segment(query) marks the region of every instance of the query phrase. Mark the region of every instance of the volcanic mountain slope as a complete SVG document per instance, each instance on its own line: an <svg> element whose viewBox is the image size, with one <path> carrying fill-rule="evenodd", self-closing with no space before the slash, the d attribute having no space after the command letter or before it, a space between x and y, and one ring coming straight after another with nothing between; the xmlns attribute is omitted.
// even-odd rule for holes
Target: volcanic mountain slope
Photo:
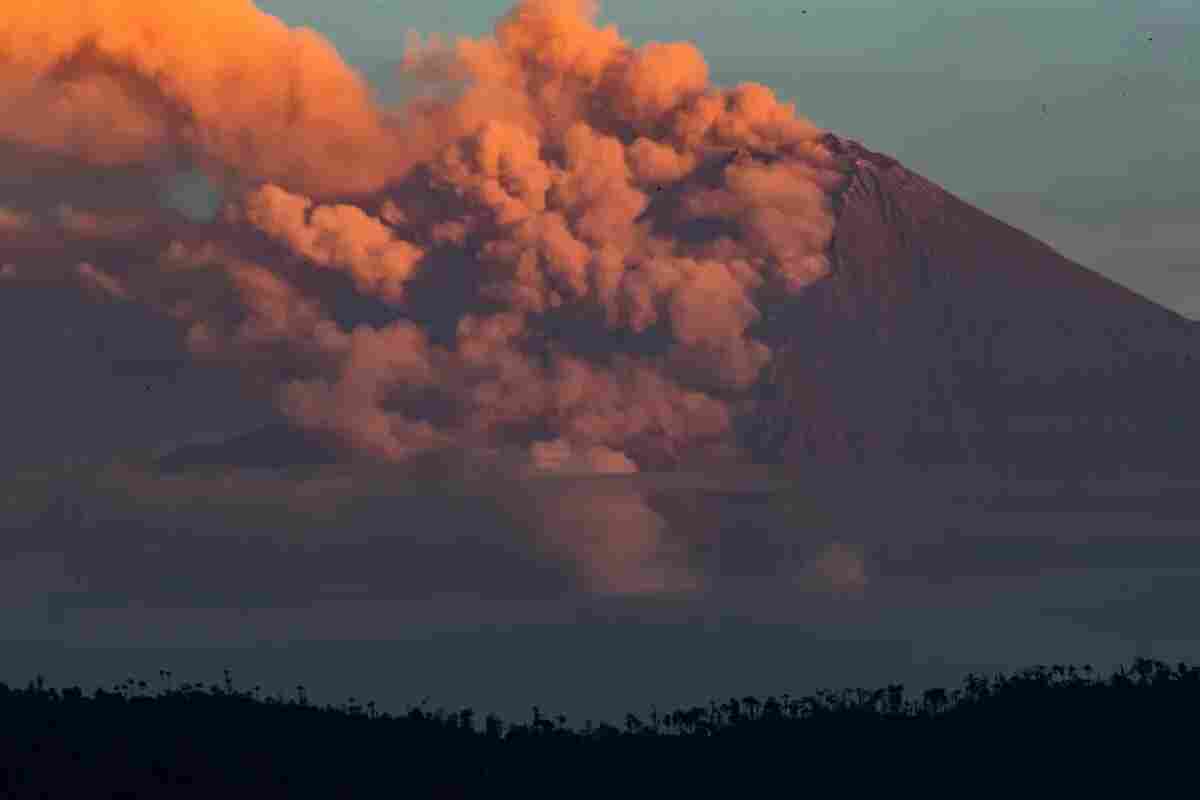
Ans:
<svg viewBox="0 0 1200 800"><path fill-rule="evenodd" d="M186 444L168 452L158 460L159 467L167 473L232 465L242 468L281 469L293 466L312 466L336 463L346 456L336 445L325 442L315 434L280 423L273 423L220 442Z"/></svg>
<svg viewBox="0 0 1200 800"><path fill-rule="evenodd" d="M1171 473L1194 470L1195 404L1200 395L1200 326L1061 256L1049 246L975 208L888 157L829 134L825 141L851 177L835 200L837 222L831 248L832 274L772 316L765 337L777 344L776 357L759 384L760 402L745 431L759 457L768 461L901 461L908 464L978 463L1026 473L1072 476L1140 471Z"/></svg>
<svg viewBox="0 0 1200 800"><path fill-rule="evenodd" d="M756 461L801 467L832 463L981 464L1016 473L1069 477L1127 472L1180 473L1194 464L1188 445L1197 441L1193 411L1200 396L1200 326L1061 256L1049 246L979 210L886 156L830 133L824 140L849 178L834 198L836 225L831 246L832 273L789 302L769 309L755 332L776 354L756 385L753 411L742 418L739 435ZM278 465L284 460L323 464L338 457L331 445L282 425L224 443L175 451L163 460L171 470L222 463L244 466ZM770 156L742 153L741 158L762 159Z"/></svg>

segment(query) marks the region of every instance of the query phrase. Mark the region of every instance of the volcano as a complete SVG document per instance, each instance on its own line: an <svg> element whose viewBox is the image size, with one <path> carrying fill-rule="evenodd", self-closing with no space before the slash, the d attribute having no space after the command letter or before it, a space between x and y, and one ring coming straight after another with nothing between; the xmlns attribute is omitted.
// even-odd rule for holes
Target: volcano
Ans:
<svg viewBox="0 0 1200 800"><path fill-rule="evenodd" d="M763 460L787 463L892 461L917 466L969 463L1023 474L1065 477L1129 472L1194 473L1195 404L1200 395L1200 326L1065 258L1044 243L992 217L896 162L851 140L827 134L824 142L837 156L850 179L834 199L837 222L831 248L832 274L772 317L767 335L781 345L758 387L759 402L745 429L754 450Z"/></svg>
<svg viewBox="0 0 1200 800"><path fill-rule="evenodd" d="M801 470L825 464L976 465L1016 474L1076 477L1140 472L1171 474L1198 473L1190 449L1198 431L1193 412L1200 397L1200 323L1191 321L1066 258L1033 237L979 210L891 158L829 133L823 141L848 179L833 197L836 224L830 248L831 274L767 311L753 333L771 346L774 356L754 388L749 410L739 421L739 439L755 461ZM338 457L328 442L317 443L306 433L279 425L205 448L174 451L163 459L172 470L219 463L242 467L279 463L279 457L262 454L257 443L302 462L325 463Z"/></svg>

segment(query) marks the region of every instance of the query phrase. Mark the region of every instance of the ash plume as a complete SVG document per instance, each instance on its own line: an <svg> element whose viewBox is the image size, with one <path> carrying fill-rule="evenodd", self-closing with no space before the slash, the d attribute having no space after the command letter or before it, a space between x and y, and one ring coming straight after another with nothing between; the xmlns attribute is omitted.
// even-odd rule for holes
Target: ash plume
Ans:
<svg viewBox="0 0 1200 800"><path fill-rule="evenodd" d="M195 357L228 364L245 375L247 390L268 395L293 423L376 458L400 462L431 450L522 447L534 468L602 472L668 468L685 458L737 456L732 423L772 353L752 332L765 305L797 293L826 274L833 219L828 196L843 180L817 128L759 84L711 87L703 57L691 43L630 45L614 27L600 27L591 2L525 0L479 39L410 38L397 77L419 88L403 106L383 107L320 34L287 26L243 0L178 7L113 0L56 0L0 10L0 173L38 172L37 193L0 188L1 260L20 274L64 275L107 297L148 305L179 321ZM624 586L604 560L614 551L582 541L619 529L631 560L656 550L665 524L634 491L618 497L562 500L546 511L559 527L582 529L574 548L603 586ZM176 176L198 171L220 188L224 205L216 220L199 222L162 205L162 188ZM121 192L85 188L106 175ZM638 575L634 584L661 585L656 577Z"/></svg>

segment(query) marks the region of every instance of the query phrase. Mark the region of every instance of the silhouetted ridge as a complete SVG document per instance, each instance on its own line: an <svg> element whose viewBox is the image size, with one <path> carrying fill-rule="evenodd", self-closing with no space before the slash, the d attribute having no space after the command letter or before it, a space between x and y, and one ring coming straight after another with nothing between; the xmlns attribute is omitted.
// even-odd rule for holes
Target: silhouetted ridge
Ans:
<svg viewBox="0 0 1200 800"><path fill-rule="evenodd" d="M279 469L291 466L331 464L346 460L347 456L340 448L312 433L281 423L268 425L221 442L184 445L161 457L157 463L164 472L180 472L189 470L224 466L242 468Z"/></svg>

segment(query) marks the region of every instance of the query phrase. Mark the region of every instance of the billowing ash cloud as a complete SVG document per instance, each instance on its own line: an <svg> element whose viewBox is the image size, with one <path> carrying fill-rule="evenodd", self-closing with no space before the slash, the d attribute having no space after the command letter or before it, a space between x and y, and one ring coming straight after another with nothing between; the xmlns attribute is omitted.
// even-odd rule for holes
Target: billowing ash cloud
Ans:
<svg viewBox="0 0 1200 800"><path fill-rule="evenodd" d="M408 166L398 161L400 134L383 110L372 107L368 85L344 64L328 41L308 29L292 29L243 0L225 0L170 9L160 3L113 0L51 0L47 3L6 5L0 19L0 137L7 141L77 158L97 166L167 165L179 158L192 158L214 170L229 170L250 180L279 180L305 191L329 193L373 191Z"/></svg>
<svg viewBox="0 0 1200 800"><path fill-rule="evenodd" d="M9 243L0 256L14 274L56 270L107 296L151 305L183 323L193 353L243 369L251 390L270 393L286 416L376 457L398 461L440 447L479 451L519 445L533 469L619 471L675 465L684 454L736 454L731 421L772 353L750 333L763 308L823 277L833 223L827 195L841 179L815 128L761 85L711 88L701 53L688 43L629 45L613 27L598 27L590 2L526 0L497 22L492 36L448 42L410 38L400 73L420 88L402 108L379 107L365 84L314 31L290 28L243 0L170 7L148 2L53 0L33 6L10 3L0 14L0 174L40 169L37 196L0 186L0 227ZM221 189L225 208L208 223L161 206L165 186L197 170ZM605 505L620 512L632 553L651 550L663 523L635 494ZM112 190L88 188L106 177Z"/></svg>

